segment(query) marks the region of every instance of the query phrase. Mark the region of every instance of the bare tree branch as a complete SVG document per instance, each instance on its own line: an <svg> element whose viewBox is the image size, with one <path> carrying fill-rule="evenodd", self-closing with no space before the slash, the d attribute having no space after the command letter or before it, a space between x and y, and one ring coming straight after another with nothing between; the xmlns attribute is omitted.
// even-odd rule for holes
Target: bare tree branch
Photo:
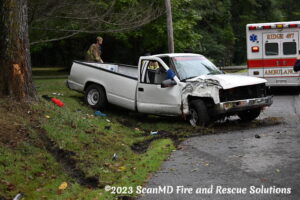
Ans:
<svg viewBox="0 0 300 200"><path fill-rule="evenodd" d="M158 6L157 2L141 0L133 1L134 2L129 1L126 3L120 1L114 0L48 0L44 5L42 0L32 0L31 11L31 22L30 31L34 35L33 39L35 39L31 44L37 44L43 42L48 42L55 41L71 37L80 33L107 33L127 31L138 28L154 20L163 14L164 11L163 6ZM48 39L40 38L38 37L43 35L46 34Z"/></svg>
<svg viewBox="0 0 300 200"><path fill-rule="evenodd" d="M78 32L77 32L64 36L57 38L50 39L44 40L34 41L36 42L31 42L30 45L32 45L40 43L51 42L61 40L72 37L80 33Z"/></svg>

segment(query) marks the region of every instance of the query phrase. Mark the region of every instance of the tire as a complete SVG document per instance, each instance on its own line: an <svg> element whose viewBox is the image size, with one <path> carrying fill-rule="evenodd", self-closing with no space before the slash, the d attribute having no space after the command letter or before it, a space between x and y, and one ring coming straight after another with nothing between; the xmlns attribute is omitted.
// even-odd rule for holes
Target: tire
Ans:
<svg viewBox="0 0 300 200"><path fill-rule="evenodd" d="M93 84L89 86L88 87L85 91L85 100L88 105L95 109L104 109L107 105L108 102L107 101L106 93L104 89L104 88L99 85L95 84Z"/></svg>
<svg viewBox="0 0 300 200"><path fill-rule="evenodd" d="M240 119L245 122L247 122L251 121L255 119L259 116L261 112L261 108L254 108L256 109L245 110L247 111L242 111L238 113L237 114Z"/></svg>
<svg viewBox="0 0 300 200"><path fill-rule="evenodd" d="M202 100L198 99L200 100L195 100L191 101L190 106L190 114L189 121L191 125L195 127L196 126L205 126L209 124L210 120L210 116L209 116L207 108L205 104Z"/></svg>

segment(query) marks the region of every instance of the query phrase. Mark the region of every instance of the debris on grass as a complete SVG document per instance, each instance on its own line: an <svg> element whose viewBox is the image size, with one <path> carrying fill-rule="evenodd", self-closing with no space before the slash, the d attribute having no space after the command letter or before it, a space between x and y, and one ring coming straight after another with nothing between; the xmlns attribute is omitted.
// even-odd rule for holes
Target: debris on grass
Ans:
<svg viewBox="0 0 300 200"><path fill-rule="evenodd" d="M117 154L115 152L112 158L113 161L117 160L118 158Z"/></svg>
<svg viewBox="0 0 300 200"><path fill-rule="evenodd" d="M20 200L23 196L23 194L22 193L18 193L13 199L14 200Z"/></svg>
<svg viewBox="0 0 300 200"><path fill-rule="evenodd" d="M160 133L157 131L152 131L151 130L150 135L158 135Z"/></svg>
<svg viewBox="0 0 300 200"><path fill-rule="evenodd" d="M103 113L100 111L96 111L94 114L95 116L106 117L108 115L104 113Z"/></svg>
<svg viewBox="0 0 300 200"><path fill-rule="evenodd" d="M63 107L64 105L64 103L60 100L56 98L51 98L51 101L59 107Z"/></svg>
<svg viewBox="0 0 300 200"><path fill-rule="evenodd" d="M59 96L64 96L64 94L60 93L52 93L52 95Z"/></svg>
<svg viewBox="0 0 300 200"><path fill-rule="evenodd" d="M120 172L127 170L126 169L126 167L125 166L121 166L116 170Z"/></svg>
<svg viewBox="0 0 300 200"><path fill-rule="evenodd" d="M61 183L61 185L57 188L60 190L64 190L68 187L68 183L66 182L65 182Z"/></svg>
<svg viewBox="0 0 300 200"><path fill-rule="evenodd" d="M56 98L52 97L50 97L47 95L42 95L42 97L48 101L50 101L57 105L59 107L63 107L64 105L64 103L60 100Z"/></svg>

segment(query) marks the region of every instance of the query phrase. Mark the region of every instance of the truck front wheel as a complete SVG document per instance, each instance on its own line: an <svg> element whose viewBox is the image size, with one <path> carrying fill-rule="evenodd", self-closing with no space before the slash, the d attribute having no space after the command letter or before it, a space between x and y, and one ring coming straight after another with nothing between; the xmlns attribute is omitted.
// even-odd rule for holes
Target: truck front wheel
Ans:
<svg viewBox="0 0 300 200"><path fill-rule="evenodd" d="M195 127L195 126L199 125L200 126L204 126L208 125L210 121L210 117L208 113L207 108L205 104L202 100L198 99L200 100L195 100L191 101L190 106L190 116L189 121L191 125Z"/></svg>
<svg viewBox="0 0 300 200"><path fill-rule="evenodd" d="M92 108L97 109L104 109L107 104L107 99L105 91L101 86L94 84L93 84L89 86L88 87L85 91L85 100L89 106L90 105Z"/></svg>
<svg viewBox="0 0 300 200"><path fill-rule="evenodd" d="M246 121L251 121L258 117L259 116L261 112L261 108L254 108L256 109L245 110L247 111L242 111L237 114L239 118L243 121L248 122Z"/></svg>

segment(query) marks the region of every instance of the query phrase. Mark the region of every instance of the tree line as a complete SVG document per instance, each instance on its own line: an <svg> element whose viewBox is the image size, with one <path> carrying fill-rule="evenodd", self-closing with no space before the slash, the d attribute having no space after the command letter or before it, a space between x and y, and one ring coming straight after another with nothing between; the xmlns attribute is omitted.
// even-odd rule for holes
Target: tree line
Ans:
<svg viewBox="0 0 300 200"><path fill-rule="evenodd" d="M93 0L78 1L74 0L68 1L59 1L61 5L51 4L56 0L49 0L46 6L42 0L30 0L30 16L37 12L29 25L33 66L53 65L70 66L73 59L83 59L85 51L98 34L104 38L103 53L104 61L109 62L136 64L139 56L149 53L164 53L168 51L167 40L166 18L163 0L148 0L140 1L136 0L108 1L102 0L97 2L97 6L93 5ZM246 24L251 23L286 21L296 21L300 19L300 0L290 0L284 1L276 0L171 0L172 5L175 47L175 52L190 52L203 54L211 59L218 65L244 64L246 60L246 47L245 28ZM42 41L56 37L58 41L46 43ZM72 10L71 14L66 14L65 10ZM49 13L41 19L42 13ZM92 20L96 15L100 20Z"/></svg>

